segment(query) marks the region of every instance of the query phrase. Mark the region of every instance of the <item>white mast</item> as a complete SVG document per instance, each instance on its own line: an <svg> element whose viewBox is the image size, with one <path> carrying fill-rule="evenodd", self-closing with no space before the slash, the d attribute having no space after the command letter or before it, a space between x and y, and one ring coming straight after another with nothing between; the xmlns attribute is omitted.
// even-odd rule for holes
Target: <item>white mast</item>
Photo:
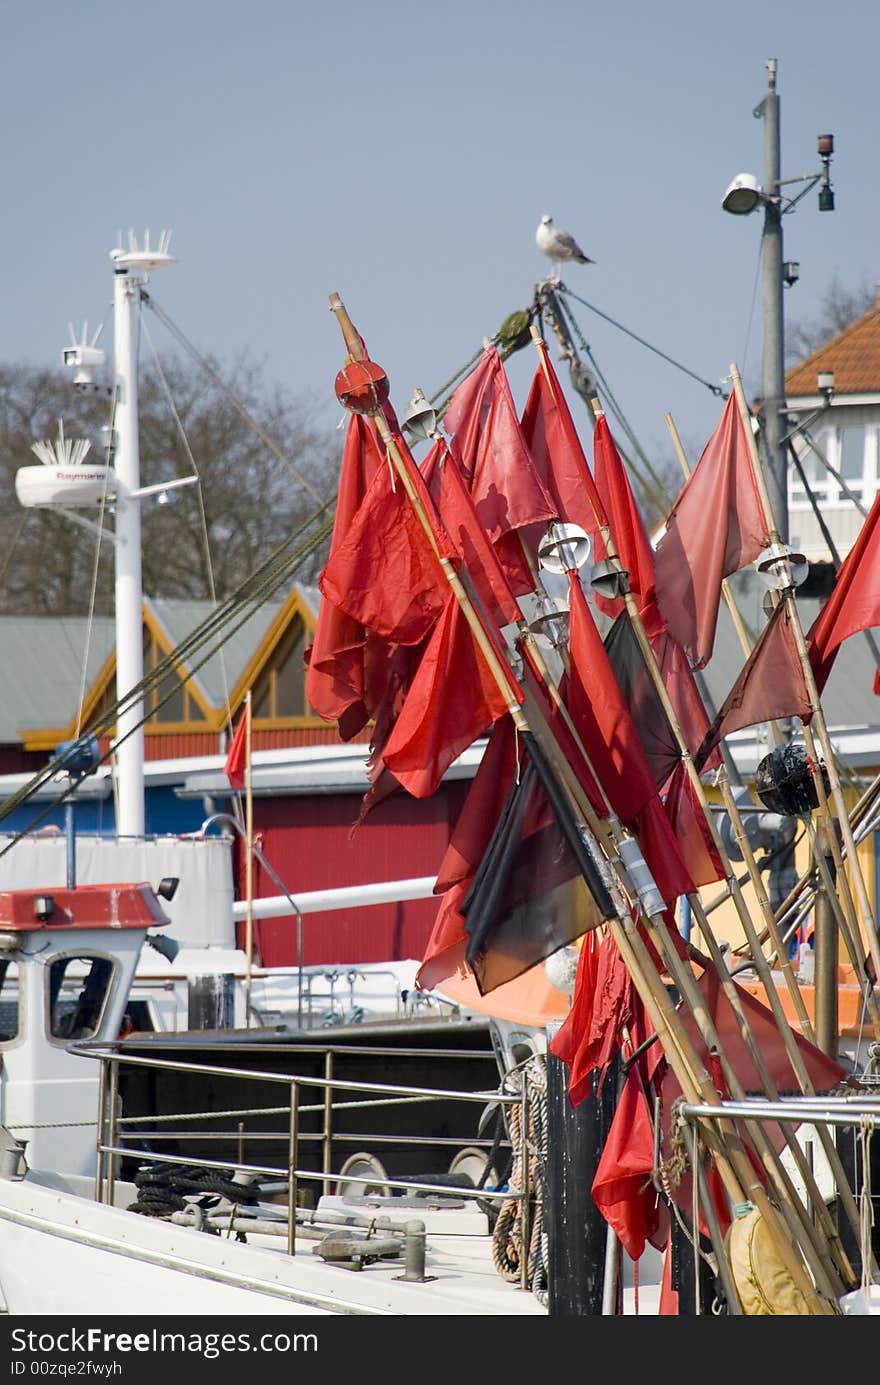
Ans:
<svg viewBox="0 0 880 1385"><path fill-rule="evenodd" d="M146 281L146 272L175 262L167 252L171 233L161 233L158 250L150 251L148 230L141 250L130 231L128 251L119 247L109 253L114 265L115 389L116 393L114 470L116 474L115 581L116 693L119 702L142 681L143 675L141 530L138 411L138 363L140 288ZM145 831L143 702L139 698L121 709L117 721L116 761L118 793L116 835L141 838Z"/></svg>

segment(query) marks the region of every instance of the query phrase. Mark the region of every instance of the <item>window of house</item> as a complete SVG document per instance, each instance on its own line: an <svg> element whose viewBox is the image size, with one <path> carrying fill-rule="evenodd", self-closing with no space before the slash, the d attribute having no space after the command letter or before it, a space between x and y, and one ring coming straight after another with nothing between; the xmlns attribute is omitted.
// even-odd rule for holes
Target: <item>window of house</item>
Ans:
<svg viewBox="0 0 880 1385"><path fill-rule="evenodd" d="M838 456L837 469L846 485L860 499L864 488L866 430L862 425L840 427L838 434ZM845 488L841 487L841 498L847 499Z"/></svg>
<svg viewBox="0 0 880 1385"><path fill-rule="evenodd" d="M6 957L0 963L0 1043L10 1042L18 1037L20 1031L21 999L18 963Z"/></svg>
<svg viewBox="0 0 880 1385"><path fill-rule="evenodd" d="M807 485L821 503L828 499L830 474L824 465L819 454L827 457L828 433L815 437L815 448L810 447L804 439L796 437L793 441ZM798 468L792 464L790 471L790 499L793 505L808 506L810 502L808 492Z"/></svg>
<svg viewBox="0 0 880 1385"><path fill-rule="evenodd" d="M305 698L305 672L303 660L306 633L303 620L295 618L278 647L273 664L263 672L255 685L253 697L254 721L288 718L300 718L311 714Z"/></svg>
<svg viewBox="0 0 880 1385"><path fill-rule="evenodd" d="M71 955L57 958L48 967L49 1012L48 1019L50 1037L64 1040L93 1037L99 1029L107 1001L114 972L114 963L106 957L82 955Z"/></svg>
<svg viewBox="0 0 880 1385"><path fill-rule="evenodd" d="M205 715L196 698L176 670L170 670L157 686L152 687L146 695L148 719L147 724L175 724L204 721ZM166 656L166 652L146 625L144 631L144 675L151 673Z"/></svg>

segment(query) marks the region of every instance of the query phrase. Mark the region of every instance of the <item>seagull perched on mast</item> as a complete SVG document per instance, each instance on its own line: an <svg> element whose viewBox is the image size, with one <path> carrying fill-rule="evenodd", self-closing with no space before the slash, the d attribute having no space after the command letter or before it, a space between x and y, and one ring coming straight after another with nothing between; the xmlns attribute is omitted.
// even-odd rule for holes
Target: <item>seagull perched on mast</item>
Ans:
<svg viewBox="0 0 880 1385"><path fill-rule="evenodd" d="M551 216L544 214L541 218L536 234L537 247L554 262L574 261L580 263L595 263L595 261L586 256L570 233L556 227Z"/></svg>

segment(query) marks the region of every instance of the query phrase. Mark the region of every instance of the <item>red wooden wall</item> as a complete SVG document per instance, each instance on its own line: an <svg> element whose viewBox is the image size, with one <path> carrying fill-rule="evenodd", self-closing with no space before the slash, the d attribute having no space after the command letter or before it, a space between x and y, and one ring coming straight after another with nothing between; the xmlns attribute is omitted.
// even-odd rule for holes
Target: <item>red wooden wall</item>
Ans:
<svg viewBox="0 0 880 1385"><path fill-rule="evenodd" d="M312 890L435 875L468 787L468 781L452 781L442 785L429 800L416 800L401 792L382 802L352 836L351 829L362 802L358 794L315 794L254 800L254 829L263 853L292 895ZM440 901L430 898L304 915L304 964L377 962L422 957ZM296 965L296 916L255 921L255 944L263 965ZM254 875L254 897L277 896L281 892L269 874L256 864ZM242 863L239 857L236 898L245 898Z"/></svg>

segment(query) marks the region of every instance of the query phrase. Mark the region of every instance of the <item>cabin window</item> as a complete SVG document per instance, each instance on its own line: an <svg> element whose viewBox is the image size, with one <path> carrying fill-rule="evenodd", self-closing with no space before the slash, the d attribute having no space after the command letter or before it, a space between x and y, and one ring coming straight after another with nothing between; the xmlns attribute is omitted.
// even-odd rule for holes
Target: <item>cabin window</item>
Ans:
<svg viewBox="0 0 880 1385"><path fill-rule="evenodd" d="M20 1028L21 996L18 963L7 958L0 961L0 1043L6 1043L14 1040L18 1037Z"/></svg>
<svg viewBox="0 0 880 1385"><path fill-rule="evenodd" d="M113 961L103 957L74 955L58 958L51 963L48 972L49 994L49 1032L52 1037L66 1040L92 1037L98 1032L108 997L114 969Z"/></svg>

